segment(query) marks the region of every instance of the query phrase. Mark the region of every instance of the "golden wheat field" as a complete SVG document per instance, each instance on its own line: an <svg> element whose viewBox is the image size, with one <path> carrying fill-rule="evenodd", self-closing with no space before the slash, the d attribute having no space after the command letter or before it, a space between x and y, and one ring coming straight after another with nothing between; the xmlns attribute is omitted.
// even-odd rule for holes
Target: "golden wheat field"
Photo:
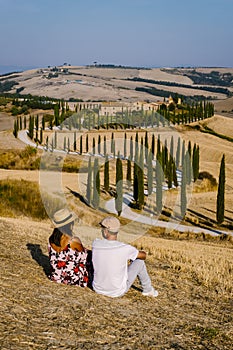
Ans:
<svg viewBox="0 0 233 350"><path fill-rule="evenodd" d="M30 221L26 218L20 219L0 218L1 258L1 315L1 349L134 349L230 349L232 342L232 243L228 241L211 241L182 240L145 236L135 243L136 247L144 249L148 252L147 265L153 284L159 291L159 298L142 297L137 281L125 297L113 299L98 295L88 289L55 284L47 279L48 268L47 241L51 228L50 223ZM84 229L88 233L88 226Z"/></svg>

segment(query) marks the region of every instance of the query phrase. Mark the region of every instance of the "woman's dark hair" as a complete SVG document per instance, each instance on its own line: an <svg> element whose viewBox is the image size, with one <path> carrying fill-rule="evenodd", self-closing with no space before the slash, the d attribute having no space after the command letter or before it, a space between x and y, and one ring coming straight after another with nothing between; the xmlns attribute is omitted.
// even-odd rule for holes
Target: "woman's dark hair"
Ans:
<svg viewBox="0 0 233 350"><path fill-rule="evenodd" d="M52 235L49 237L49 241L50 245L52 243L59 247L61 247L61 238L63 234L65 234L71 236L72 236L72 232L71 225L73 222L72 222L58 228L54 228Z"/></svg>
<svg viewBox="0 0 233 350"><path fill-rule="evenodd" d="M50 245L51 243L57 245L55 246L61 247L61 238L63 234L58 228L54 228L52 235L49 237L49 241Z"/></svg>

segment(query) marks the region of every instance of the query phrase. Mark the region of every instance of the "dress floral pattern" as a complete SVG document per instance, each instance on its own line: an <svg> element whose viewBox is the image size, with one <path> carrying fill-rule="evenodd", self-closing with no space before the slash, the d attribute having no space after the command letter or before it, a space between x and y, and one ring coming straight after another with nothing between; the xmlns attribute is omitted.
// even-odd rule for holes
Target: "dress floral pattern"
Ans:
<svg viewBox="0 0 233 350"><path fill-rule="evenodd" d="M88 283L88 272L86 267L87 259L87 252L86 248L82 253L72 249L69 243L61 252L57 252L52 248L50 244L48 244L48 249L51 268L50 279L57 282L57 283L61 283L75 285L83 287L86 287Z"/></svg>

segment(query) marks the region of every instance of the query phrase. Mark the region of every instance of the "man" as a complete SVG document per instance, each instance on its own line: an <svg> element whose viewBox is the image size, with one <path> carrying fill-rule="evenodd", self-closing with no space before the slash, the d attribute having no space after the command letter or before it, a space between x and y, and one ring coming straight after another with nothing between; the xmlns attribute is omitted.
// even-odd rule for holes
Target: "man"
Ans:
<svg viewBox="0 0 233 350"><path fill-rule="evenodd" d="M102 228L102 235L104 239L95 239L92 248L92 257L94 272L93 288L97 293L112 297L119 297L125 294L129 289L137 277L138 277L143 290L142 294L145 296L149 296L158 297L158 292L152 287L150 278L148 274L144 260L146 259L146 253L143 251L138 251L135 247L121 242L116 239L120 228L120 223L118 219L112 216L108 216L102 220L100 224ZM128 264L129 260L132 263Z"/></svg>

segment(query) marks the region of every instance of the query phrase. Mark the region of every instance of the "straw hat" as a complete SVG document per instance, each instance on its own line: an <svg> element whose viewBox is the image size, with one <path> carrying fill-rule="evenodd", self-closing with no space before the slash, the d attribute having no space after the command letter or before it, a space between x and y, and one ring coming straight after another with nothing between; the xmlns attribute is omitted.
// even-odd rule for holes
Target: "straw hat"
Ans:
<svg viewBox="0 0 233 350"><path fill-rule="evenodd" d="M55 227L61 227L66 225L69 223L73 222L77 217L75 213L74 212L70 212L67 208L65 208L60 210L56 212L55 213L53 219L53 223Z"/></svg>

